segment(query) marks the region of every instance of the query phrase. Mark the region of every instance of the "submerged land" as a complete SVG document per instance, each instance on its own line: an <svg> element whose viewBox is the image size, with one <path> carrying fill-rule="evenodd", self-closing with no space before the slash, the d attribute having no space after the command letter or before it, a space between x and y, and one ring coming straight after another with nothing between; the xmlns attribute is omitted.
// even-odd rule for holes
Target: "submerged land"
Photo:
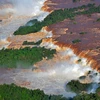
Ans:
<svg viewBox="0 0 100 100"><path fill-rule="evenodd" d="M41 21L37 21L36 19L31 20L24 25L20 27L14 32L12 37L8 37L6 41L8 42L7 47L0 50L0 100L27 100L31 99L38 100L99 100L100 98L100 1L98 0L48 0L44 2L44 6L40 9L51 13ZM7 94L4 93L5 90L10 92ZM9 84L11 85L5 85L5 83ZM37 88L39 90L33 90Z"/></svg>

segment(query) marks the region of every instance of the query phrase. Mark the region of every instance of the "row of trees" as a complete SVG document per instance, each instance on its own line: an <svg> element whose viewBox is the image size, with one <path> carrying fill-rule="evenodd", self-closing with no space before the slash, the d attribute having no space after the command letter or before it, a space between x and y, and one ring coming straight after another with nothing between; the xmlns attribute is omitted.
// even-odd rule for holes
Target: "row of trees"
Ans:
<svg viewBox="0 0 100 100"><path fill-rule="evenodd" d="M93 83L83 83L85 84L78 82L80 81L74 80L73 80L67 84L66 87L70 88L71 90L72 91L76 93L77 95L73 98L70 100L100 100L100 84L99 86L95 92L96 93L93 93L87 94L87 91L91 88L92 90L93 86L92 88ZM94 82L94 84L95 84L95 83Z"/></svg>
<svg viewBox="0 0 100 100"><path fill-rule="evenodd" d="M83 91L87 91L88 89L92 84L92 83L83 84L81 83L77 80L73 80L67 84L66 87L70 87L71 91L72 91L78 94L82 92Z"/></svg>
<svg viewBox="0 0 100 100"><path fill-rule="evenodd" d="M29 48L27 47L25 48L17 50L19 49L4 49L0 50L0 67L8 67L12 68L13 67L17 67L18 65L28 67L26 66L30 66L39 61L42 60L43 56L44 58L47 57L48 59L53 57L53 56L56 52L56 50L45 49L44 47L39 47Z"/></svg>
<svg viewBox="0 0 100 100"><path fill-rule="evenodd" d="M72 0L73 2L77 2L81 0Z"/></svg>
<svg viewBox="0 0 100 100"><path fill-rule="evenodd" d="M31 90L17 86L14 84L9 85L3 84L5 85L0 85L0 100L100 100L100 88L97 89L96 93L87 94L85 93L79 94L73 98L65 98L60 95L48 95L44 94L44 92L38 89L36 90Z"/></svg>
<svg viewBox="0 0 100 100"><path fill-rule="evenodd" d="M40 30L41 30L42 27L50 25L58 22L63 21L63 20L68 18L73 19L73 17L77 16L75 15L86 14L91 14L95 12L100 12L100 6L96 7L95 4L87 4L89 5L85 5L75 8L69 8L71 9L66 8L62 10L63 9L57 10L56 10L50 14L41 22L37 22L33 25L31 26L27 26L21 27L13 33L15 34L13 35L19 35L20 34L21 35L28 34L32 32L36 32ZM88 10L80 11L81 9L85 9L88 8Z"/></svg>
<svg viewBox="0 0 100 100"><path fill-rule="evenodd" d="M98 93L94 93L88 94L84 93L86 94L82 93L84 94L80 94L74 97L73 100L100 100L100 93L98 96Z"/></svg>
<svg viewBox="0 0 100 100"><path fill-rule="evenodd" d="M9 85L3 84L5 85L0 85L0 100L66 100L68 99L61 97L63 96L58 95L60 96L52 95L48 95L44 94L44 92L38 89L36 90L27 90L29 89L19 87L13 84Z"/></svg>
<svg viewBox="0 0 100 100"><path fill-rule="evenodd" d="M41 45L39 44L43 41L41 40L39 40L39 41L35 43L36 42L31 42L25 41L24 40L23 45Z"/></svg>

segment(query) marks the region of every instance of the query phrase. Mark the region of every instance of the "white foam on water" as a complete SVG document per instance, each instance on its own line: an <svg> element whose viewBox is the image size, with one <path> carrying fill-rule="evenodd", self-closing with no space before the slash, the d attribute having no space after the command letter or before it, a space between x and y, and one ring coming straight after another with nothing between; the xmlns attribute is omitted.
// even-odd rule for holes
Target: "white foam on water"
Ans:
<svg viewBox="0 0 100 100"><path fill-rule="evenodd" d="M33 89L38 89L38 88L42 90L47 94L51 94L62 95L66 97L72 97L76 95L75 93L69 92L67 91L70 91L66 89L65 86L68 82L74 79L76 80L80 78L79 77L84 75L89 71L93 71L93 70L90 65L87 64L87 59L85 58L81 58L74 54L73 50L69 48L68 48L65 50L61 51L59 46L56 45L51 42L47 42L45 43L41 43L41 46L43 46L46 48L55 49L59 48L60 51L57 51L57 55L62 58L60 58L59 57L57 61L53 60L58 58L54 58L45 62L42 61L42 64L39 65L38 69L35 69L38 71L39 69L39 72L32 71L32 69L27 69L27 71L19 70L14 77L13 75L12 78L13 78L15 83L21 86L28 87L26 88ZM6 9L2 10L1 14L10 13L8 12L13 13L13 16L32 16L30 17L23 18L21 17L16 17L16 19L12 18L10 22L5 24L0 24L0 37L1 41L6 41L1 38L4 37L6 38L11 35L12 37L12 33L20 26L24 24L33 17L38 19L40 21L44 19L48 14L46 11L46 13L42 11L41 12L41 7L42 7L45 0L8 0L11 4L12 2L13 7L9 9ZM98 75L92 79L93 82L99 82L100 80ZM47 38L52 37L52 33L47 34ZM22 83L29 82L30 84L31 85L26 85ZM82 60L78 63L75 62L78 60L80 59ZM68 60L67 58L68 56Z"/></svg>
<svg viewBox="0 0 100 100"><path fill-rule="evenodd" d="M72 92L67 88L65 87L68 82L72 80L78 80L80 76L83 76L90 71L92 72L93 71L94 73L98 71L93 70L89 64L87 63L87 59L85 58L81 58L74 54L73 50L69 48L66 49L61 51L57 51L58 58L56 57L55 57L52 59L45 61L46 60L38 62L38 63L34 66L36 69L32 72L31 68L28 72L24 72L22 71L17 74L15 78L15 83L21 85L19 86L23 86L23 85L20 84L24 82L28 82L31 84L23 87L26 87L30 89L40 89L44 91L47 94L63 95L65 97L72 97L76 95L76 94ZM48 44L50 46L47 46L47 44L46 42L46 46L44 42L44 44L46 48L49 47L49 48L53 49L58 46L52 43L53 44L51 47L51 44ZM91 81L93 82L100 81L98 78L100 76L96 75L98 76L94 76L93 80L92 78ZM79 59L83 59L78 63L76 63L77 59L78 61ZM38 66L37 69L35 66ZM69 57L67 60L67 56ZM85 65L83 64L85 61Z"/></svg>
<svg viewBox="0 0 100 100"><path fill-rule="evenodd" d="M0 0L0 4L1 2L0 6L5 5L8 7L4 7L4 8L0 10L1 13L2 11L2 14L6 13L4 14L8 13L12 13L18 16L20 15L27 16L31 16L29 15L36 16L44 12L40 10L42 9L41 8L46 0L9 0L3 1L5 0Z"/></svg>
<svg viewBox="0 0 100 100"><path fill-rule="evenodd" d="M0 0L0 4L1 2L0 6L4 5L7 5L7 6L7 7L2 8L4 9L0 9L0 15L5 16L7 16L7 18L4 18L2 22L0 24L0 42L2 41L2 37L9 38L7 37L13 36L13 33L21 26L25 25L29 20L33 19L37 19L38 21L42 21L49 13L50 12L45 12L41 10L41 8L43 5L45 1L46 0L8 0L6 1ZM8 5L7 4L13 5L11 6ZM0 47L3 47L3 43L2 46Z"/></svg>

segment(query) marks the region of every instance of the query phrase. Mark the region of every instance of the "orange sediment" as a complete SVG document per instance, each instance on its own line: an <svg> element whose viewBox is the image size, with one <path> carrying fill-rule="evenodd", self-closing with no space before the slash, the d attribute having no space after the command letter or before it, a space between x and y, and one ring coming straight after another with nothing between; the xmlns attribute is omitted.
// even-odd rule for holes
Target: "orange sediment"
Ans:
<svg viewBox="0 0 100 100"><path fill-rule="evenodd" d="M56 33L53 32L55 32L57 31L53 31L51 30L53 29L48 28L50 27L45 27L45 30L50 31L52 31L52 33L53 33L53 34L54 36L51 38L43 39L42 43L51 43L59 47L55 49L59 51L60 50L62 50L63 52L64 49L69 48L73 50L74 54L75 54L81 58L86 58L87 60L87 64L91 65L93 69L95 69L100 72L100 63L99 59L100 55L99 54L100 52L98 54L98 55L91 55L93 54L90 55L91 50L87 49L86 50L82 49L84 50L80 49L80 46L83 46L81 45L79 46L78 44L78 46L71 43L66 43L68 42L64 43L59 41L60 40L55 39L55 35ZM93 58L96 56L98 56L97 58ZM95 54L97 54L96 52Z"/></svg>

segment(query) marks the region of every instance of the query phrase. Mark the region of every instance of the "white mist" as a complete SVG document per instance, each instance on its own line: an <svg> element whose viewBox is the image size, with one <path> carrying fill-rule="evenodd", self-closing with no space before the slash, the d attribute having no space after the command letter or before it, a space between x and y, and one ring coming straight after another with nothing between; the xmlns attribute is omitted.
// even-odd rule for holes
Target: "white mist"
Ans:
<svg viewBox="0 0 100 100"><path fill-rule="evenodd" d="M25 25L29 20L34 19L38 19L36 20L41 21L50 13L42 11L41 8L43 5L45 1L46 0L0 0L0 5L2 8L4 4L5 6L5 7L1 9L0 10L0 16L4 16L0 18L2 18L2 22L0 22L0 44L2 40L2 37L6 37L4 38L6 39L11 36L13 36L14 31L15 31L21 26ZM0 48L4 47L5 44L1 44L3 45L0 45Z"/></svg>

